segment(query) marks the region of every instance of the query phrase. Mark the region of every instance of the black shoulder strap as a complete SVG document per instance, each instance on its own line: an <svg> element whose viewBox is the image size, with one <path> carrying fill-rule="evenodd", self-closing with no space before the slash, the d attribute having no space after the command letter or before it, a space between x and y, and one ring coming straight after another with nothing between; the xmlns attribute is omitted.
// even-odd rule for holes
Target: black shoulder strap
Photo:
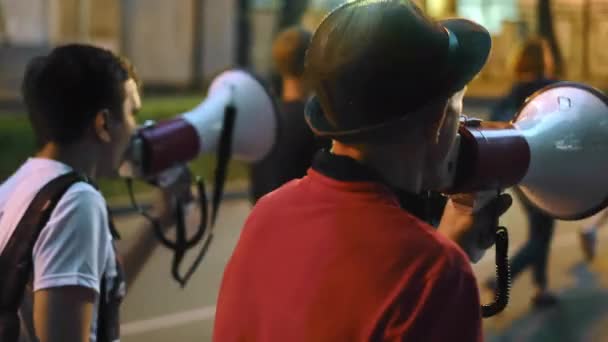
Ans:
<svg viewBox="0 0 608 342"><path fill-rule="evenodd" d="M7 313L17 313L23 299L24 291L33 267L32 258L32 251L41 231L45 226L58 202L71 185L86 179L75 172L70 172L54 179L48 183L39 191L30 204L3 251L0 255L0 291L0 311Z"/></svg>

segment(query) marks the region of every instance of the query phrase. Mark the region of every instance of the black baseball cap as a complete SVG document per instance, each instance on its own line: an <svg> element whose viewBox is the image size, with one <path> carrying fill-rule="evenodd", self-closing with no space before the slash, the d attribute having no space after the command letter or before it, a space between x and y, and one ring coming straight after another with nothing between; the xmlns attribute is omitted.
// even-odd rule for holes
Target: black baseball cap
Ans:
<svg viewBox="0 0 608 342"><path fill-rule="evenodd" d="M317 135L337 139L355 139L377 133L386 134L385 129L434 101L445 99L460 90L476 76L485 64L491 48L491 36L485 28L469 20L459 18L436 21L429 18L410 0L354 0L339 6L326 16L314 33L305 59L305 76L315 92L306 105L305 116L310 127Z"/></svg>

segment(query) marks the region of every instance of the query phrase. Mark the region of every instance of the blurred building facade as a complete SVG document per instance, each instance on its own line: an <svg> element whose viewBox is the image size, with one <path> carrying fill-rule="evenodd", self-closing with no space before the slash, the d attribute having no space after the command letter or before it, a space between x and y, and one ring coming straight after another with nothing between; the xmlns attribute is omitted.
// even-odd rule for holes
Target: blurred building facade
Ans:
<svg viewBox="0 0 608 342"><path fill-rule="evenodd" d="M214 0L5 0L0 0L0 97L15 97L25 65L31 57L49 51L53 46L74 42L85 42L105 47L130 57L145 85L180 89L209 78L218 71L234 64L236 38L234 25L236 13L235 1Z"/></svg>
<svg viewBox="0 0 608 342"><path fill-rule="evenodd" d="M134 62L145 84L179 89L206 82L220 70L235 65L237 61L239 6L242 0L0 0L0 98L16 96L24 66L28 59L57 45L72 42L86 42L104 46L127 56ZM507 90L511 79L509 64L513 49L537 29L537 0L415 0L433 17L463 16L479 22L489 29L494 37L492 53L487 66L469 88L469 95L496 96ZM608 37L608 0L552 0L551 5L555 31L566 68L564 78L588 83L608 90L608 51L602 44ZM270 50L281 2L277 0L249 0L247 12L249 39L249 66L264 76L271 71ZM344 0L308 0L308 9L303 15L302 24L313 29L327 12Z"/></svg>
<svg viewBox="0 0 608 342"><path fill-rule="evenodd" d="M438 19L459 16L465 17L480 23L490 31L493 37L493 48L487 64L478 77L470 84L467 94L474 96L498 96L508 90L512 81L511 64L512 57L518 46L528 37L536 33L538 24L538 0L414 0L430 15ZM554 30L564 63L564 73L561 77L568 80L583 82L608 91L608 50L603 46L608 38L608 0L550 0ZM310 27L314 27L322 18L328 8L339 0L310 0L318 5L310 9L303 21Z"/></svg>

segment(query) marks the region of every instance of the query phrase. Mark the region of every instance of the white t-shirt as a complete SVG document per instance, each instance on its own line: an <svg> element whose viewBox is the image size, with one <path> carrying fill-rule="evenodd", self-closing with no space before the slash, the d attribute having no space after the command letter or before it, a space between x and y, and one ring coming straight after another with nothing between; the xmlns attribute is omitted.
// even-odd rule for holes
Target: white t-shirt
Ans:
<svg viewBox="0 0 608 342"><path fill-rule="evenodd" d="M81 286L92 289L98 293L93 316L90 341L95 341L101 275L106 275L106 288L111 289L117 273L116 262L109 225L105 201L101 194L92 186L83 182L78 182L70 187L57 204L47 224L43 229L33 248L33 283L28 287L20 313L23 322L22 341L33 340L32 303L33 291L64 286ZM69 166L53 160L38 158L30 158L7 180L0 187L0 254L4 249L29 205L41 188L53 179L72 170Z"/></svg>

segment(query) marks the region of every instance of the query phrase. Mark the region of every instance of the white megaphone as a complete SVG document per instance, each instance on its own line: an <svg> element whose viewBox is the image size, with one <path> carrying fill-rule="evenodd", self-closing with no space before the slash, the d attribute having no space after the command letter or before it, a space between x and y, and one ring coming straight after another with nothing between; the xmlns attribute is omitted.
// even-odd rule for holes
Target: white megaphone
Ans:
<svg viewBox="0 0 608 342"><path fill-rule="evenodd" d="M279 125L277 108L272 96L259 79L242 70L230 70L222 73L214 79L208 90L207 98L197 107L172 119L157 123L149 122L139 129L133 137L119 170L119 174L126 179L129 192L133 206L147 219L152 223L152 227L159 241L175 252L172 264L172 276L183 288L205 255L213 238L213 228L222 196L227 164L231 157L249 162L261 160L273 149L277 138ZM217 153L218 160L213 194L211 218L209 223L207 212L207 199L202 179L197 179L200 222L194 235L189 237L184 221L184 199L179 199L176 208L175 240L168 238L157 220L148 215L136 202L132 186L132 178L144 179L162 187L172 184L185 172L184 164L205 153ZM194 262L184 274L179 271L186 251L196 246L203 240L202 247Z"/></svg>
<svg viewBox="0 0 608 342"><path fill-rule="evenodd" d="M224 126L226 111L233 111L231 154L235 159L252 162L262 159L272 150L276 140L279 126L277 109L274 99L262 82L247 71L236 69L223 72L216 77L210 85L206 99L197 107L172 119L156 123L148 122L137 133L132 140L124 161L119 170L120 176L130 178L144 178L160 174L194 159L201 154L216 153Z"/></svg>
<svg viewBox="0 0 608 342"><path fill-rule="evenodd" d="M448 156L443 179L443 191L447 193L460 193L502 189L517 185L530 202L553 218L565 220L578 220L592 215L608 206L608 129L608 98L598 90L579 83L569 82L560 82L544 88L531 96L510 123L486 122L477 119L461 121L461 126L455 146Z"/></svg>
<svg viewBox="0 0 608 342"><path fill-rule="evenodd" d="M541 89L528 99L511 122L486 122L476 119L461 119L459 133L439 178L442 183L438 188L445 193L481 193L475 207L480 207L499 192L511 186L518 186L529 202L553 218L567 220L583 219L605 208L608 204L608 157L608 98L599 91L582 84L570 82L560 82ZM504 227L497 227L495 238L497 275L497 284L494 303L482 306L482 317L490 317L502 311L508 303L510 281L508 255L508 233Z"/></svg>

